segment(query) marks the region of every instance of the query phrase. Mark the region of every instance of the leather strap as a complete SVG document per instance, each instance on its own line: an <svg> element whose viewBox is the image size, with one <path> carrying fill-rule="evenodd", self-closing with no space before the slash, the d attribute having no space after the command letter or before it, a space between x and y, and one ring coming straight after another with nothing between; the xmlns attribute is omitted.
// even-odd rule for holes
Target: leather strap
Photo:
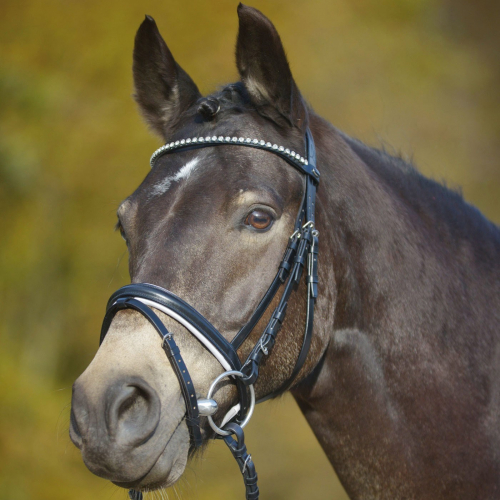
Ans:
<svg viewBox="0 0 500 500"><path fill-rule="evenodd" d="M158 286L144 283L125 285L115 292L108 301L107 310L101 330L101 343L108 330L113 318L117 311L114 305L118 303L127 303L134 299L134 303L138 302L142 307L141 311L148 310L157 317L148 306L136 299L145 299L157 304L162 305L173 311L197 329L217 350L227 362L225 369L240 371L241 365L236 350L215 328L212 324L201 315L198 311L171 292ZM240 409L238 414L237 421L243 421L249 407L249 401L247 389L243 380L239 378L234 378L240 403Z"/></svg>
<svg viewBox="0 0 500 500"><path fill-rule="evenodd" d="M307 185L306 190L307 194L306 205L306 221L310 221L314 222L316 193L316 187L319 181L319 175L316 165L316 150L314 141L310 129L308 127L306 133L306 145L309 171L318 173L317 175L307 175L306 178Z"/></svg>
<svg viewBox="0 0 500 500"><path fill-rule="evenodd" d="M232 146L249 147L264 150L275 154L283 159L292 166L307 176L316 179L316 182L319 182L320 174L316 167L316 162L312 163L309 160L312 152L315 159L315 150L311 151L309 144L313 143L309 127L306 132L306 146L308 159L308 164L303 164L294 158L289 156L286 152L278 149L271 149L266 145L262 145L258 143L233 141L231 142L221 142L210 140L196 143L192 142L183 144L178 144L172 149L162 149L157 151L152 159L152 168L159 158L165 155L175 153L180 151L193 150L207 147L226 146Z"/></svg>
<svg viewBox="0 0 500 500"><path fill-rule="evenodd" d="M282 260L278 269L278 271L272 283L249 320L240 330L236 335L231 342L235 349L239 349L243 343L247 338L262 316L274 298L277 292L281 286L287 279L293 264L293 260L298 244L298 239L295 237L290 238ZM301 221L299 213L299 223Z"/></svg>
<svg viewBox="0 0 500 500"><path fill-rule="evenodd" d="M196 448L202 446L202 440L200 428L199 413L196 394L190 375L172 335L167 329L159 318L150 308L134 298L119 298L107 309L106 318L110 321L118 311L129 308L141 313L150 322L162 339L162 347L166 353L172 367L177 377L186 406L186 421L190 434L192 445ZM104 338L102 336L101 343Z"/></svg>
<svg viewBox="0 0 500 500"><path fill-rule="evenodd" d="M246 383L255 383L258 377L260 364L264 356L269 355L275 343L277 335L280 330L285 318L288 301L293 290L298 286L307 257L307 253L312 237L312 231L310 227L305 227L296 237L298 241L298 247L294 259L293 267L278 305L272 315L271 319L259 340L254 347L247 359L242 369L243 373L247 376ZM279 394L277 392L262 399L259 402ZM289 379L290 383L294 381Z"/></svg>
<svg viewBox="0 0 500 500"><path fill-rule="evenodd" d="M119 298L128 297L137 297L150 300L162 305L174 311L180 316L193 325L214 345L233 370L240 370L241 366L236 350L218 331L211 323L194 308L173 293L156 285L144 283L139 284L134 284L126 285L115 292L110 298L108 302L108 307ZM101 340L109 327L111 321L107 322L105 318L101 332Z"/></svg>
<svg viewBox="0 0 500 500"><path fill-rule="evenodd" d="M259 489L257 485L258 477L250 454L248 454L244 440L244 433L240 426L234 423L230 423L225 426L225 430L232 432L236 436L236 440L230 435L223 438L225 442L239 466L244 482L246 490L246 500L258 500L259 496Z"/></svg>
<svg viewBox="0 0 500 500"><path fill-rule="evenodd" d="M308 287L308 291L306 317L306 326L302 345L295 366L287 380L276 390L258 401L260 403L278 396L289 390L295 379L298 375L306 360L309 350L312 338L312 332L314 317L314 306L317 295L317 284L318 280L317 267L318 239L317 235L313 237L313 244L308 256L308 273L307 277Z"/></svg>
<svg viewBox="0 0 500 500"><path fill-rule="evenodd" d="M318 271L318 232L314 229L315 219L315 204L317 180L308 175L306 179L306 186L302 209L297 220L301 220L304 215L306 222L298 234L295 242L292 268L290 278L286 285L279 304L265 330L248 357L242 369L247 376L246 383L254 383L258 377L259 367L264 355L267 356L275 343L277 335L283 323L290 294L299 284L303 269L307 261L307 303L305 331L301 348L295 365L288 379L275 391L260 399L258 403L277 396L281 394L290 388L305 362L311 344L314 313L314 306L317 295ZM312 171L316 171L316 152L313 138L309 129L306 131L306 141L308 164ZM285 256L291 246L289 242Z"/></svg>

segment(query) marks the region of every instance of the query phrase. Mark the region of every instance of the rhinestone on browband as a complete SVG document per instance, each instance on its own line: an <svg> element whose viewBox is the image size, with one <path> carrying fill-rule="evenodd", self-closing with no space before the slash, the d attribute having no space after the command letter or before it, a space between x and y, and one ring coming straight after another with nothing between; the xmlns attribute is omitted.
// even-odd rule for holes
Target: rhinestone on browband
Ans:
<svg viewBox="0 0 500 500"><path fill-rule="evenodd" d="M209 136L205 137L196 137L178 140L174 142L167 143L156 150L151 157L150 164L152 169L156 160L156 159L166 152L192 145L211 143L218 144L222 143L247 145L283 154L303 165L308 165L308 161L297 153L287 148L263 140L239 137L219 136Z"/></svg>

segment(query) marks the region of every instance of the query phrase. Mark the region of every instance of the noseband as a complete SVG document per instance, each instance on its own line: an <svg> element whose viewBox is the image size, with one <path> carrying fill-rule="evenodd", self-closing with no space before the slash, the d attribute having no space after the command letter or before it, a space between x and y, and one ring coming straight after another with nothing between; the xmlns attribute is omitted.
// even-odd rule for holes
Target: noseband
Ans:
<svg viewBox="0 0 500 500"><path fill-rule="evenodd" d="M156 285L145 283L126 285L115 292L108 301L100 338L102 342L116 313L123 309L132 309L140 313L151 323L162 339L162 346L177 377L186 406L186 421L189 430L192 451L202 445L200 416L206 417L216 436L223 439L237 461L245 483L247 500L257 500L259 496L255 467L244 443L243 428L251 418L255 404L254 384L257 380L262 359L270 354L286 315L287 303L292 292L299 284L303 270L307 268L307 307L305 331L301 348L295 365L290 376L281 387L256 402L261 402L283 393L290 388L305 362L311 342L315 301L317 296L318 269L318 232L315 228L315 197L320 175L316 167L316 155L313 137L308 127L305 134L306 158L282 146L256 139L218 136L190 138L168 143L153 153L150 162L152 169L160 156L178 151L225 145L232 145L256 148L274 153L305 175L305 190L300 210L276 275L251 317L230 342L205 318L194 308L171 292ZM198 399L191 377L172 334L166 328L153 309L159 310L180 323L219 361L225 371L214 380L205 399ZM230 409L218 427L212 417L219 407L212 397L219 381L230 376L236 384L240 403ZM262 334L243 364L240 360L237 351L249 336L283 284L284 290L279 302ZM132 500L142 500L141 491L130 490L129 495Z"/></svg>

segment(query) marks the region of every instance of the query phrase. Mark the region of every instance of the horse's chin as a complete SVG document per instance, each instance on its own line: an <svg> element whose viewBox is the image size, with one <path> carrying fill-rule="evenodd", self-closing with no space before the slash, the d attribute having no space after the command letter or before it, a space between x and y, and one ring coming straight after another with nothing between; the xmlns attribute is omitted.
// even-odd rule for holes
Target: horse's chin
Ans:
<svg viewBox="0 0 500 500"><path fill-rule="evenodd" d="M140 490L145 491L150 491L170 487L178 481L184 472L188 461L189 443L189 435L186 425L179 425L170 438L167 443L164 450L148 472L139 479L132 481L111 481L116 485L123 488Z"/></svg>

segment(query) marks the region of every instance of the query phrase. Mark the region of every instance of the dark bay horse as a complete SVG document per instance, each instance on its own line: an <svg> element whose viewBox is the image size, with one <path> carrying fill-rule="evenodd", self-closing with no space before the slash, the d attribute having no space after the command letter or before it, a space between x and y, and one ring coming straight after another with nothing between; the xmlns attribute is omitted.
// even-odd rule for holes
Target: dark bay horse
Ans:
<svg viewBox="0 0 500 500"><path fill-rule="evenodd" d="M458 194L419 174L411 165L345 136L307 107L294 81L278 34L269 20L256 10L240 5L236 59L241 81L203 98L194 82L175 61L151 18L147 17L136 34L133 68L137 102L150 127L167 142L189 137L220 136L255 137L287 146L304 155L304 133L308 125L314 138L321 177L317 195L316 224L320 234L319 288L311 347L305 363L291 390L351 499L500 499L500 230ZM161 157L136 191L118 207L118 225L129 249L131 282L156 284L173 292L195 307L230 341L252 313L273 278L294 225L304 190L304 177L276 155L255 149L224 146L183 151ZM135 311L119 311L92 363L74 384L70 434L90 471L123 487L148 490L170 486L184 473L191 443L179 384L151 324ZM290 375L302 344L305 304L302 282L289 301L287 317L271 355L264 360L256 387L257 397L263 397L280 387ZM158 311L160 319L175 336L198 392L206 394L211 381L223 371L220 365L181 324ZM228 409L237 401L234 386L229 382L215 393L221 409ZM241 359L247 357L272 311L270 307L240 350ZM207 442L211 432L203 427L203 437Z"/></svg>

